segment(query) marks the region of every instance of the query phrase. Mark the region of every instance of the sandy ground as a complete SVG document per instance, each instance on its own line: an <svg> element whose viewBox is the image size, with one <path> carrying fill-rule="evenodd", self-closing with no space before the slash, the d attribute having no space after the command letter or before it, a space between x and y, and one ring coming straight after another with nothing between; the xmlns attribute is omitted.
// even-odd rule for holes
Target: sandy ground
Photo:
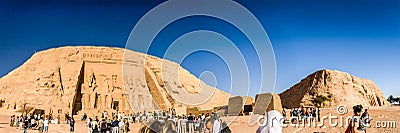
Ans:
<svg viewBox="0 0 400 133"><path fill-rule="evenodd" d="M371 108L369 111L372 118L371 127L366 130L369 132L392 133L399 133L400 131L399 125L400 121L400 107L387 107ZM338 116L338 119L334 119L333 122L338 122L338 127L331 127L329 123L329 119L324 119L325 127L320 127L317 125L322 123L320 122L316 123L316 126L308 126L306 123L305 126L301 126L293 127L289 123L287 127L283 128L283 133L293 133L291 132L307 133L322 132L331 133L344 132L346 126L340 128L340 117L344 118L348 116L353 115L350 108L348 113L344 115L339 115L336 111L336 109L322 109L321 112L322 112L321 116L326 116L328 117L330 113L334 116ZM230 123L229 128L235 133L253 133L257 130L258 126L257 124L253 125L249 125L249 116L240 116L238 117L223 117L221 118ZM9 116L12 114L18 114L11 111L0 109L0 133L21 133L24 131L9 126ZM65 124L51 124L49 127L49 133L69 133L69 125ZM86 133L87 129L84 122L77 121L75 127L75 133ZM385 123L393 122L391 121L396 122L396 127L382 127L378 128L376 123L380 122L381 127ZM140 124L131 124L130 127L132 133L136 133L140 126ZM28 133L37 133L37 130L28 130ZM346 125L345 123L341 125ZM388 124L385 125L388 126Z"/></svg>

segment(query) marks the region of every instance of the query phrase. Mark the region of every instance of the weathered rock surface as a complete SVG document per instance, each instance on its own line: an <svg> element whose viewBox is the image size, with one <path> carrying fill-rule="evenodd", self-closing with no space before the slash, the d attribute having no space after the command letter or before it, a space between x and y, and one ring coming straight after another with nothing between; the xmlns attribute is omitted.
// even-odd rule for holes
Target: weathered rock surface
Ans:
<svg viewBox="0 0 400 133"><path fill-rule="evenodd" d="M22 65L0 79L0 97L2 101L2 107L10 109L19 109L21 104L25 103L36 108L44 109L47 113L51 112L54 114L70 113L77 114L80 112L101 112L105 110L109 112L113 112L118 111L122 112L164 110L175 108L178 113L185 113L186 107L193 106L184 102L175 100L170 94L174 92L174 96L185 95L181 92L192 94L199 94L206 92L211 92L207 101L203 102L195 106L205 109L211 109L215 106L225 105L230 95L213 87L208 86L184 69L175 63L151 56L119 48L99 47L68 47L54 48L36 53ZM176 80L164 80L164 76L177 76ZM178 70L169 68L179 68ZM161 66L163 70L161 74Z"/></svg>
<svg viewBox="0 0 400 133"><path fill-rule="evenodd" d="M357 104L361 104L365 106L385 106L389 105L384 96L382 92L373 82L369 80L356 77L351 75L347 73L334 70L320 70L308 76L295 85L289 89L279 94L282 101L283 107L287 108L291 108L303 106L311 106L315 105L315 101L313 104L313 99L319 95L325 96L329 99L322 103L322 107L335 107L339 105L344 105L353 106Z"/></svg>

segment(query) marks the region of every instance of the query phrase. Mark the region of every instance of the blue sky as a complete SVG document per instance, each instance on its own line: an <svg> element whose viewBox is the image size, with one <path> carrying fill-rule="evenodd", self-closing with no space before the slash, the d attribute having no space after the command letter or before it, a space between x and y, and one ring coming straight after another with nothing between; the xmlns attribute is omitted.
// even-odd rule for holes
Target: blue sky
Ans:
<svg viewBox="0 0 400 133"><path fill-rule="evenodd" d="M400 1L394 0L296 0L264 1L242 1L237 1L253 13L261 23L267 32L275 52L277 71L276 86L275 93L282 92L316 70L325 69L334 69L348 72L356 76L373 80L386 96L391 95L400 96L399 88L400 62ZM27 1L6 1L0 1L0 55L2 59L0 70L0 77L19 66L29 58L34 52L55 47L75 45L90 45L124 47L130 33L138 20L148 11L163 1L86 1L82 2L50 1L31 2ZM191 16L172 23L160 32L153 42L148 53L161 57L169 45L177 38L188 32L196 30L208 30L217 32L229 38L241 51L250 67L250 81L256 83L260 78L256 56L249 42L237 28L223 21L213 18L202 16ZM190 54L182 63L183 67L198 76L204 71L211 71L216 75L218 88L229 91L230 85L229 70L221 58L214 54L202 51ZM255 83L249 86L251 90L258 87ZM256 91L250 91L250 95L254 95ZM201 46L201 42L192 44Z"/></svg>

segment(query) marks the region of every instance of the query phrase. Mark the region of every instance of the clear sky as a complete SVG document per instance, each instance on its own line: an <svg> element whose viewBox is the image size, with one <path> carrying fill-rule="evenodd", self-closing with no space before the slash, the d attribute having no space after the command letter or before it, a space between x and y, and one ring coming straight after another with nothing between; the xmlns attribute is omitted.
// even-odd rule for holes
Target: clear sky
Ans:
<svg viewBox="0 0 400 133"><path fill-rule="evenodd" d="M271 41L276 56L277 76L275 93L279 93L297 83L308 75L319 69L333 69L348 72L356 76L373 80L386 96L391 95L400 96L400 79L400 1L396 0L307 0L251 1L237 1L253 13L265 28ZM62 46L79 45L90 45L124 47L130 33L138 20L148 11L162 2L149 0L135 1L110 1L112 0L75 2L55 1L25 1L1 0L0 5L0 54L1 58L0 75L1 77L22 64L36 51ZM181 19L172 23L159 33L155 39L149 53L161 57L169 45L177 38L188 32L196 30L211 30L222 34L234 42L244 55L249 64L256 64L256 56L248 41L238 29L226 22L213 18L202 16L194 16ZM214 73L217 79L217 87L228 92L230 87L230 78L229 71L221 58L214 54L202 51L191 54L180 64L198 77L204 71L210 71ZM250 77L252 82L259 81L258 70L252 68L258 65L250 65ZM250 88L257 88L257 85L251 85ZM193 43L193 45L201 45L201 43ZM256 92L250 92L253 97Z"/></svg>

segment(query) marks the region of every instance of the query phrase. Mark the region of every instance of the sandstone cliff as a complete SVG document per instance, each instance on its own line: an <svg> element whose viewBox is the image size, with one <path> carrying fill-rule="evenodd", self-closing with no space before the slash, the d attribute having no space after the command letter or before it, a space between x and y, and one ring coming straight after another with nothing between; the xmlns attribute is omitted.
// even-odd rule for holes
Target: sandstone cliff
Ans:
<svg viewBox="0 0 400 133"><path fill-rule="evenodd" d="M295 85L280 94L282 101L283 107L290 108L302 106L312 106L316 104L313 100L319 95L329 99L325 101L322 104L323 107L335 107L339 105L345 105L352 106L357 104L361 104L365 106L384 106L389 105L380 89L371 81L366 79L359 78L351 75L347 73L334 70L320 70L308 76Z"/></svg>
<svg viewBox="0 0 400 133"><path fill-rule="evenodd" d="M68 47L54 48L36 53L22 65L0 79L0 90L1 106L10 109L19 109L21 104L25 103L36 108L44 109L48 113L58 114L66 113L79 114L79 112L101 112L105 110L111 112L119 111L122 112L164 110L175 108L178 113L184 113L189 104L175 99L170 95L179 96L186 92L190 94L201 94L205 92L210 92L208 100L197 105L202 109L211 109L215 106L220 106L226 104L230 95L213 87L206 85L188 72L175 63L151 56L119 48L99 47L93 47L83 46L81 47ZM179 78L165 80L165 76L175 76ZM181 96L190 101L190 97Z"/></svg>

